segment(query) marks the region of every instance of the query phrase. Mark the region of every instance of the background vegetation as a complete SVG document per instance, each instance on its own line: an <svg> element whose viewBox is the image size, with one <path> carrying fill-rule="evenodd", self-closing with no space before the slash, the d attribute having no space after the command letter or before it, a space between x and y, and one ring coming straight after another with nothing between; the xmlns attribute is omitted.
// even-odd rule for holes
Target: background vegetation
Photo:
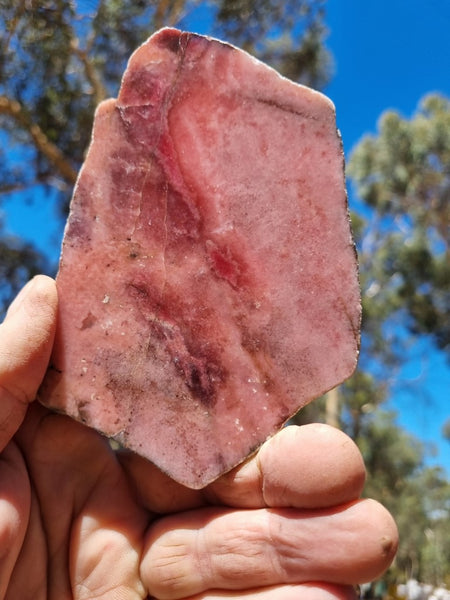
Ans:
<svg viewBox="0 0 450 600"><path fill-rule="evenodd" d="M437 585L450 582L450 482L440 467L425 467L423 446L395 424L395 417L384 408L391 393L392 372L401 367L405 346L425 336L450 359L450 277L449 242L450 208L450 100L438 95L425 97L409 121L391 110L381 117L377 134L364 137L349 159L348 172L364 209L352 215L359 253L364 310L362 349L359 370L348 382L297 415L296 421L326 420L345 429L360 446L369 469L366 493L379 499L395 514L401 534L401 547L395 564L386 578L390 581L404 581L411 577ZM120 78L130 53L156 29L166 24L195 29L195 18L207 19L210 34L227 39L257 56L296 81L321 89L331 75L331 58L324 47L326 0L220 0L213 2L190 0L94 0L77 2L66 0L0 0L0 200L22 197L32 200L37 195L57 201L60 213L54 218L65 219L71 192L89 140L94 109L100 100L117 94ZM7 235L0 220L0 312L28 278L37 272L55 273L57 256L52 264L30 243ZM450 440L450 420L444 430Z"/></svg>

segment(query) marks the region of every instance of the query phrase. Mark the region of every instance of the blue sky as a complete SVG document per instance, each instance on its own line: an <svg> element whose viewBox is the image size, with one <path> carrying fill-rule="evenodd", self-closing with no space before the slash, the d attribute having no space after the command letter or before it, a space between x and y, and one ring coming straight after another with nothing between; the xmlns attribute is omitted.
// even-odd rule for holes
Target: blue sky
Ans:
<svg viewBox="0 0 450 600"><path fill-rule="evenodd" d="M388 108L396 109L408 118L413 113L421 96L432 91L439 91L450 97L450 0L333 0L329 0L327 7L327 22L330 32L326 43L334 58L334 76L325 91L336 104L338 126L341 131L347 155L365 132L376 132L377 121L381 113ZM441 355L426 343L416 348L402 373L391 404L399 411L399 423L428 444L436 444L437 454L429 460L440 464L450 473L450 443L443 440L441 434L442 424L450 414L450 369ZM40 201L37 195L35 204L29 208L8 202L3 205L3 216L10 231L32 239L53 258L58 255L62 231L51 203ZM199 33L207 33L205 21L196 28Z"/></svg>
<svg viewBox="0 0 450 600"><path fill-rule="evenodd" d="M412 114L419 100L425 93L437 90L450 95L450 1L445 0L329 0L327 4L327 20L330 30L327 45L335 57L335 75L325 91L336 103L338 124L342 131L345 146L348 151L365 131L375 131L378 117L386 108L396 108L406 116Z"/></svg>
<svg viewBox="0 0 450 600"><path fill-rule="evenodd" d="M429 92L438 91L450 98L450 0L328 0L327 21L330 31L327 44L335 59L334 76L325 91L336 105L337 120L342 136L347 156L364 133L376 132L378 118L385 109L393 108L407 118L413 114L420 99ZM450 415L450 368L440 353L436 352L430 344L425 343L414 349L399 378L391 404L398 410L400 424L424 441L427 446L435 446L437 454L429 457L429 462L442 465L450 476L450 442L443 440L441 433L442 424Z"/></svg>

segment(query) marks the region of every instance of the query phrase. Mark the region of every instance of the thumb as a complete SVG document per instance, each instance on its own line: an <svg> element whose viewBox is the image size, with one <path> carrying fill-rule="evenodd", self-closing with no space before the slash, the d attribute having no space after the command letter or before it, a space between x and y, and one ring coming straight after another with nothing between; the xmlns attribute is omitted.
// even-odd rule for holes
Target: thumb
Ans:
<svg viewBox="0 0 450 600"><path fill-rule="evenodd" d="M56 325L57 295L55 281L48 277L40 275L30 281L22 290L11 305L4 321L0 326L0 452L6 446L21 424L29 404L35 397L48 365L53 343Z"/></svg>

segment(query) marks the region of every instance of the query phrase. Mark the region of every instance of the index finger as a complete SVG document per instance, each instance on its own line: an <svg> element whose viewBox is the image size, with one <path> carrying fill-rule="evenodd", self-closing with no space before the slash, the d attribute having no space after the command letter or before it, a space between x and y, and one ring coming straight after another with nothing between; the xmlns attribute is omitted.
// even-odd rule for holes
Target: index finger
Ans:
<svg viewBox="0 0 450 600"><path fill-rule="evenodd" d="M21 424L29 403L34 399L47 367L52 347L56 324L57 296L55 283L51 278L44 276L37 276L24 287L11 306L4 321L0 326L0 451L4 448Z"/></svg>
<svg viewBox="0 0 450 600"><path fill-rule="evenodd" d="M342 431L324 424L310 424L302 426L288 426L267 441L253 458L213 483L206 491L209 497L231 506L255 508L266 507L324 508L347 503L359 498L365 482L365 469L362 457L355 443Z"/></svg>
<svg viewBox="0 0 450 600"><path fill-rule="evenodd" d="M280 507L311 508L324 508L350 502L360 496L365 480L365 468L360 452L352 440L342 432L327 425L311 424L312 425L286 427L265 443L255 455L202 490L190 490L172 480L153 465L139 456L129 453L121 454L121 461L137 493L141 503L150 511L164 514L198 507L208 504L215 504L245 508Z"/></svg>

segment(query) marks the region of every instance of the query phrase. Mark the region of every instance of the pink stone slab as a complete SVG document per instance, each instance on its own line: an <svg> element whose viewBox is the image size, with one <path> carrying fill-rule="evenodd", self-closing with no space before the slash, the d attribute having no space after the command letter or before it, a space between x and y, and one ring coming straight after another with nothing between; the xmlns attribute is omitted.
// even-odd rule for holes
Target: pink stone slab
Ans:
<svg viewBox="0 0 450 600"><path fill-rule="evenodd" d="M64 240L57 283L60 297L59 325L52 362L40 392L40 401L93 427L149 459L179 482L194 488L202 487L243 460L302 406L348 377L354 370L358 354L360 309L356 259L349 226L343 168L343 155L332 103L323 95L288 81L244 52L216 40L167 28L155 34L131 56L118 99L104 102L97 110L90 149L76 186Z"/></svg>

